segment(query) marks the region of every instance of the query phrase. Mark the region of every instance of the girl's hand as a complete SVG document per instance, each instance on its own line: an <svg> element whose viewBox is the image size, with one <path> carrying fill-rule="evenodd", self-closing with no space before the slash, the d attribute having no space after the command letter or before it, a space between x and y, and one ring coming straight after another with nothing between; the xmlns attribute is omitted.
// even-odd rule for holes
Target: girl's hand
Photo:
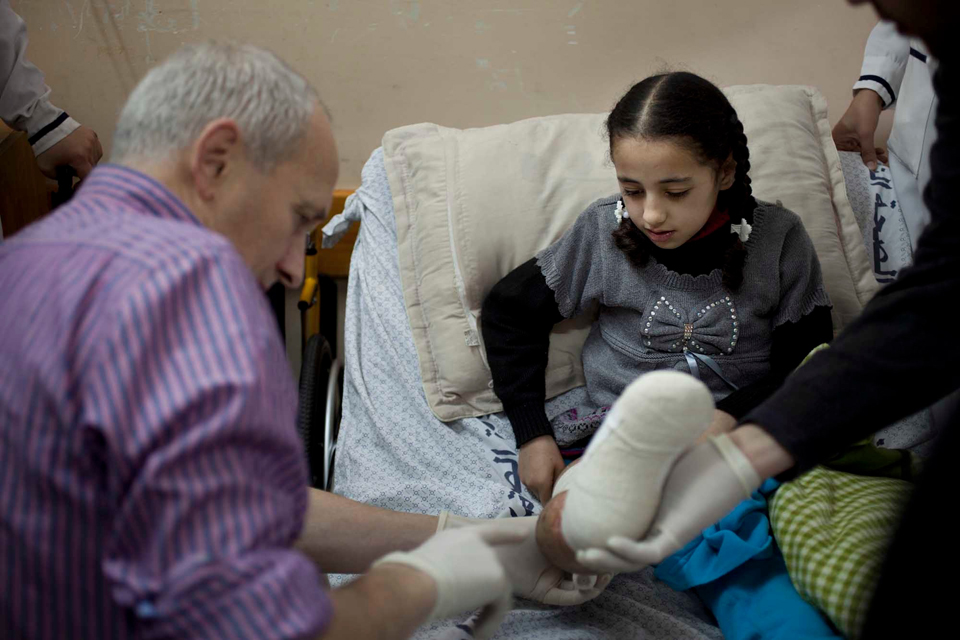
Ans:
<svg viewBox="0 0 960 640"><path fill-rule="evenodd" d="M533 439L521 446L519 456L519 472L521 481L542 504L546 504L552 496L554 482L565 466L557 444L552 436L546 435Z"/></svg>

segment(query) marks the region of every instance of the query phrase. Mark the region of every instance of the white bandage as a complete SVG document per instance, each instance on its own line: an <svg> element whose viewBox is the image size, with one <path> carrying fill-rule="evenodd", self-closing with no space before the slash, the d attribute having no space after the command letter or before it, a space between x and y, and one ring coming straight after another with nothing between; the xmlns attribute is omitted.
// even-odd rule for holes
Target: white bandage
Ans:
<svg viewBox="0 0 960 640"><path fill-rule="evenodd" d="M577 474L577 470L583 464L582 462L567 467L554 483L553 496L557 496L564 492L569 490L573 479Z"/></svg>
<svg viewBox="0 0 960 640"><path fill-rule="evenodd" d="M688 374L672 371L657 371L645 374L630 384L613 406L588 447L581 462L564 473L557 482L553 495L567 491L561 522L561 531L566 542L574 550L604 546L611 536L623 536L638 540L646 533L657 511L664 482L676 458L708 428L715 408L711 394L705 385Z"/></svg>
<svg viewBox="0 0 960 640"><path fill-rule="evenodd" d="M761 479L747 458L727 434L720 434L710 440L724 459L742 487L744 500L749 498L754 490L761 485Z"/></svg>

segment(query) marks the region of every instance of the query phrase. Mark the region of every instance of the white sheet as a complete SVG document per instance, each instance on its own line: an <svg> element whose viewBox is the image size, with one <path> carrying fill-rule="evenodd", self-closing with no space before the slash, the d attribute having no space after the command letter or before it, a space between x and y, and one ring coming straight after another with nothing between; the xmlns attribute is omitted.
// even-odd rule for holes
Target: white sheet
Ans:
<svg viewBox="0 0 960 640"><path fill-rule="evenodd" d="M902 270L913 263L911 238L890 168L880 164L876 171L870 171L863 163L859 152L839 152L849 201L861 230L865 247L870 258L877 281L882 285L892 282ZM925 409L878 431L872 438L876 446L893 449L907 449L924 456L929 454L937 433L930 409Z"/></svg>
<svg viewBox="0 0 960 640"><path fill-rule="evenodd" d="M877 281L881 284L892 282L900 271L911 264L913 260L911 241L889 167L881 164L875 171L870 171L863 163L859 153L849 152L839 152L848 198L862 233L864 243Z"/></svg>
<svg viewBox="0 0 960 640"><path fill-rule="evenodd" d="M443 424L434 417L424 397L414 343L404 308L399 273L396 234L391 197L380 149L376 150L363 169L361 188L348 200L343 220L363 220L352 259L348 289L344 346L346 365L343 417L335 473L335 491L350 498L394 510L436 514L443 508L465 516L486 517L520 515L539 511L540 507L522 488L516 470L516 446L508 421L500 414ZM649 570L617 577L603 595L582 607L561 609L520 601L502 626L497 638L550 639L646 638L655 639L722 638L705 608L693 594L676 592L656 580ZM422 627L415 638L470 638L463 621L445 621ZM548 404L550 418L577 404L583 391L573 390ZM345 576L330 576L334 584L343 583ZM345 228L332 220L330 230Z"/></svg>

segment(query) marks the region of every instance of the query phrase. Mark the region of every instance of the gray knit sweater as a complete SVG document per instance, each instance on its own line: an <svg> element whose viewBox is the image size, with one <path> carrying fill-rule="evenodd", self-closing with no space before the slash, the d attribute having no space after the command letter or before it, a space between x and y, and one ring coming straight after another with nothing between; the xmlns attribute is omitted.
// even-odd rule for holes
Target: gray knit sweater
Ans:
<svg viewBox="0 0 960 640"><path fill-rule="evenodd" d="M537 255L537 262L565 318L575 316L597 303L600 313L585 343L582 356L589 398L594 407L610 406L627 384L642 373L663 368L694 369L719 400L738 387L765 376L770 370L769 360L773 329L786 322L795 322L818 306L830 304L822 283L821 270L814 248L798 216L779 205L760 202L754 213L753 229L748 241L743 283L735 295L723 290L721 268L697 277L672 272L652 258L645 267L637 268L615 244L612 235L618 224L614 212L619 195L598 200L586 209L561 239Z"/></svg>

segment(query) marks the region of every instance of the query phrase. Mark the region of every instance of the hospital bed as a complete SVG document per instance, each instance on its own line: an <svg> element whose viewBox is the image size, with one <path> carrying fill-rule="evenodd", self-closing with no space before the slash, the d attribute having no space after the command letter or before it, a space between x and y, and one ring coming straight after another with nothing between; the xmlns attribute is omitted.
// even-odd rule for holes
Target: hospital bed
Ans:
<svg viewBox="0 0 960 640"><path fill-rule="evenodd" d="M350 261L343 348L342 419L336 451L336 492L356 500L394 510L434 514L444 509L472 517L508 517L535 514L541 507L519 481L516 446L508 420L496 407L491 385L471 382L475 372L483 382L483 353L476 336L477 301L500 275L534 254L515 237L528 233L534 244L548 245L592 199L614 192L616 186L599 131L603 116L557 116L479 130L460 131L422 124L389 132L364 166L361 185L317 240L331 247L350 228L357 234ZM755 193L762 199L783 199L785 205L800 214L818 250L838 329L853 318L878 288L853 212L846 197L839 158L831 140L824 99L809 87L752 86L726 89L744 121L751 147ZM565 610L519 600L499 631L499 638L721 638L713 619L693 594L672 591L646 571L618 576L602 596L582 606ZM478 217L526 197L534 210L551 212L547 226L532 231L519 222L500 230L495 222L477 224ZM550 419L583 400L575 363L548 379ZM434 622L419 629L416 638L469 639L469 619ZM511 249L477 257L478 229ZM563 339L576 340L583 327L572 326L554 336L562 351L550 361L563 363ZM338 433L324 412L323 447L332 447ZM337 392L328 375L327 407L334 406ZM454 303L445 308L429 296L443 296L446 289ZM478 275L476 263L495 264L495 272ZM334 450L330 452L323 486L329 486ZM575 156L578 166L555 166ZM791 149L792 158L777 158L782 149ZM336 586L351 576L330 576Z"/></svg>

